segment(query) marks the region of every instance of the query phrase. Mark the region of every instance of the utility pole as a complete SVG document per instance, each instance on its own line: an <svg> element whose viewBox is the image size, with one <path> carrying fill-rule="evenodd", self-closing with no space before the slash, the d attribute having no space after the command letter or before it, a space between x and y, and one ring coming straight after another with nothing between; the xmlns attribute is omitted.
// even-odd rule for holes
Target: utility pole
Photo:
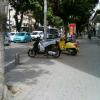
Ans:
<svg viewBox="0 0 100 100"><path fill-rule="evenodd" d="M47 0L44 0L44 39L46 42L47 36Z"/></svg>
<svg viewBox="0 0 100 100"><path fill-rule="evenodd" d="M7 11L8 5L7 0L0 0L0 100L5 100L5 88L6 84L5 86L4 72L4 34L3 34L5 30L6 20Z"/></svg>

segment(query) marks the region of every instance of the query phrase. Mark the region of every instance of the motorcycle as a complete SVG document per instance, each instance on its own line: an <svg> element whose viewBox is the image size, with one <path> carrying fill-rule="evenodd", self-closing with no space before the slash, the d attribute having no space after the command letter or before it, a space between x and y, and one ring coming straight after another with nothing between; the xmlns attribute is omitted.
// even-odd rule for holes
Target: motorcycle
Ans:
<svg viewBox="0 0 100 100"><path fill-rule="evenodd" d="M77 55L77 54L79 51L79 45L78 41L74 41L70 39L66 41L66 39L65 38L61 38L59 42L59 46L62 52L65 52L69 55L75 55L73 56Z"/></svg>
<svg viewBox="0 0 100 100"><path fill-rule="evenodd" d="M38 54L44 54L46 56L53 56L54 58L58 58L59 57L61 52L57 41L41 41L41 39L39 38L37 38L33 45L33 47L28 50L28 56L33 57L34 57Z"/></svg>

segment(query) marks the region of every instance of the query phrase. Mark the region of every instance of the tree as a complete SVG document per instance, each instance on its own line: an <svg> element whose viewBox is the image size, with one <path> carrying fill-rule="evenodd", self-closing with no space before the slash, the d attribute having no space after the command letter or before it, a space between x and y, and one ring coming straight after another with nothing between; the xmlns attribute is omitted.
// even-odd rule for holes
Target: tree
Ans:
<svg viewBox="0 0 100 100"><path fill-rule="evenodd" d="M59 26L63 26L63 21L59 16L55 16L51 7L48 7L47 15L48 25L59 27Z"/></svg>
<svg viewBox="0 0 100 100"><path fill-rule="evenodd" d="M65 26L66 25L69 23L74 21L76 24L77 22L78 29L79 29L87 23L88 23L89 18L91 14L92 13L90 13L93 8L98 1L99 0L48 0L50 6L52 7L53 11L54 14L62 18L64 22Z"/></svg>
<svg viewBox="0 0 100 100"><path fill-rule="evenodd" d="M87 22L88 24L88 20L91 14L92 13L90 13L93 8L98 1L99 0L47 0L48 2L48 23L58 25L54 23L57 23L58 19L60 19L60 23L62 23L62 19L65 26L66 25L69 23L75 21L73 22L77 23L77 25L78 29L79 29L84 26L85 26ZM41 0L19 0L15 1L13 0L9 0L10 3L15 10L16 11L15 16L17 30L19 31L21 26L24 12L25 12L29 10L33 11L33 15L38 23L39 23L39 22L43 24L43 0L41 3ZM20 14L20 20L19 22L18 17Z"/></svg>
<svg viewBox="0 0 100 100"><path fill-rule="evenodd" d="M44 10L43 7L44 9L43 4L44 6L43 1L41 3L41 0L36 0L37 2L36 4L35 2L35 7L36 8L32 9L33 13L33 17L35 18L36 22L35 26L39 26L37 24L41 23L43 25L44 12L43 14Z"/></svg>
<svg viewBox="0 0 100 100"><path fill-rule="evenodd" d="M15 13L14 19L15 17L17 31L20 31L21 29L22 22L23 20L23 16L26 12L30 10L33 11L37 9L40 9L40 6L37 0L9 0L10 5L14 8L16 12ZM20 20L19 18L20 16Z"/></svg>
<svg viewBox="0 0 100 100"><path fill-rule="evenodd" d="M62 26L63 25L63 21L62 20L59 16L55 16L53 12L53 10L51 6L50 7L48 3L47 19L48 25L54 26L59 27L57 26ZM44 20L44 6L43 2L40 1L42 0L38 0L38 4L39 4L41 9L34 9L33 11L33 15L37 22L37 23L41 23L43 25L44 24L43 20L44 22L43 18Z"/></svg>

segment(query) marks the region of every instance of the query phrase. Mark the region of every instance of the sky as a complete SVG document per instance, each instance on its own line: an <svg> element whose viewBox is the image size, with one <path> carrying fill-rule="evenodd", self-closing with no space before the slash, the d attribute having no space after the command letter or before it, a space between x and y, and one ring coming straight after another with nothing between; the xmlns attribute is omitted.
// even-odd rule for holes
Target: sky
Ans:
<svg viewBox="0 0 100 100"><path fill-rule="evenodd" d="M95 8L95 10L100 9L100 0L99 1L99 2Z"/></svg>
<svg viewBox="0 0 100 100"><path fill-rule="evenodd" d="M91 15L90 19L92 19L94 17L96 10L100 9L100 0L99 1L95 8L94 9L95 12Z"/></svg>

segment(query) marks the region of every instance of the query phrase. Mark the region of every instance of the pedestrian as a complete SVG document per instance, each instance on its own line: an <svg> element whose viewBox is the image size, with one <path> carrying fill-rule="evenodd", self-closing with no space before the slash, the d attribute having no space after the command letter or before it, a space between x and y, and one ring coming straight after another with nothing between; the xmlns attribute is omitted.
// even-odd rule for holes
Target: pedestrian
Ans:
<svg viewBox="0 0 100 100"><path fill-rule="evenodd" d="M76 36L74 32L71 36L72 40L75 41L76 41Z"/></svg>

